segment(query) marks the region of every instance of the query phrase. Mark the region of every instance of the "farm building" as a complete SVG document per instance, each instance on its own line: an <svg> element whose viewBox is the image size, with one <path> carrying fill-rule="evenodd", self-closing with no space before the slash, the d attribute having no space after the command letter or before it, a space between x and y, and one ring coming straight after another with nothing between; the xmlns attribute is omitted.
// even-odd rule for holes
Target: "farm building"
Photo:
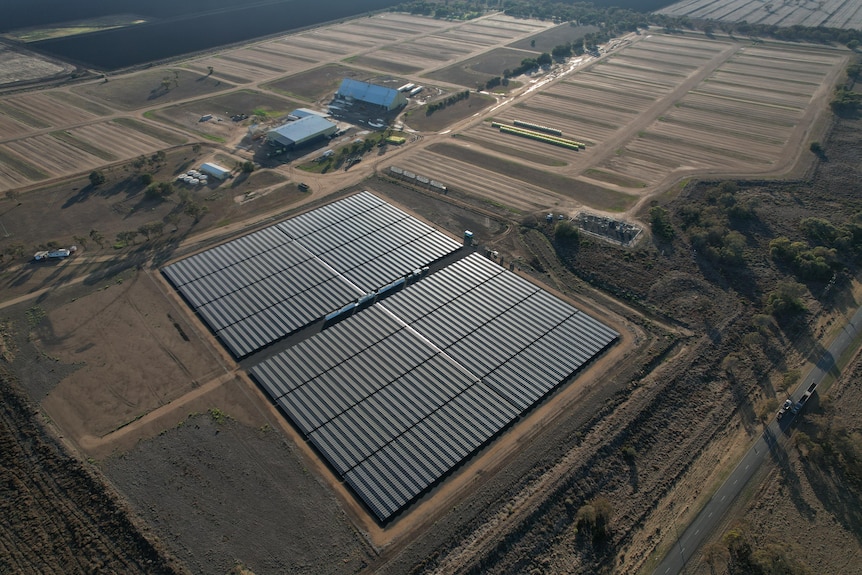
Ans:
<svg viewBox="0 0 862 575"><path fill-rule="evenodd" d="M398 90L347 78L343 80L335 98L351 102L359 102L380 107L389 111L394 110L406 104L406 98L404 94Z"/></svg>
<svg viewBox="0 0 862 575"><path fill-rule="evenodd" d="M231 173L228 169L221 166L217 164L211 163L205 163L200 167L200 172L221 180L225 180Z"/></svg>
<svg viewBox="0 0 862 575"><path fill-rule="evenodd" d="M328 112L317 111L306 108L299 108L289 113L288 117L292 120L300 119L311 115L327 118L331 116Z"/></svg>
<svg viewBox="0 0 862 575"><path fill-rule="evenodd" d="M302 145L311 141L334 134L338 130L337 125L318 115L308 115L297 120L290 122L268 132L267 139L271 145L289 148Z"/></svg>

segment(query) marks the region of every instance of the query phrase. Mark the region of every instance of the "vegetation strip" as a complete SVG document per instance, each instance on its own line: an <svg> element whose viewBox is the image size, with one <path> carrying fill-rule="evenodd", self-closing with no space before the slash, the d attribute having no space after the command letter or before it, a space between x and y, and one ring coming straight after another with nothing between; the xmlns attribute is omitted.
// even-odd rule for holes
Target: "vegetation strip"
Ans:
<svg viewBox="0 0 862 575"><path fill-rule="evenodd" d="M7 153L3 150L0 150L0 162L7 165L27 178L31 180L42 180L48 178L48 175L35 167L16 156Z"/></svg>
<svg viewBox="0 0 862 575"><path fill-rule="evenodd" d="M144 123L131 118L116 118L113 122L127 128L129 128L155 138L172 145L180 145L186 143L187 139L172 133Z"/></svg>
<svg viewBox="0 0 862 575"><path fill-rule="evenodd" d="M28 126L39 129L49 128L50 125L18 109L8 105L4 102L0 102L0 112L1 112Z"/></svg>
<svg viewBox="0 0 862 575"><path fill-rule="evenodd" d="M106 151L96 147L88 143L78 139L69 132L60 130L51 133L51 136L61 141L85 152L106 161L114 161L118 159L118 157Z"/></svg>

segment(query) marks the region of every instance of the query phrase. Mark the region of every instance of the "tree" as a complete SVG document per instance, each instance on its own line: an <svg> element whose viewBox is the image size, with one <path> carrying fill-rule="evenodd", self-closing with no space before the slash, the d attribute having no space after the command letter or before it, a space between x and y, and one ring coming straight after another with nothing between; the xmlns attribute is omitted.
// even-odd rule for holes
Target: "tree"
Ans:
<svg viewBox="0 0 862 575"><path fill-rule="evenodd" d="M213 74L214 70L213 66L209 66L207 67L208 71L208 76Z"/></svg>
<svg viewBox="0 0 862 575"><path fill-rule="evenodd" d="M93 187L96 187L106 182L106 178L102 171L95 170L90 173L89 178L90 182Z"/></svg>
<svg viewBox="0 0 862 575"><path fill-rule="evenodd" d="M651 227L654 234L658 237L667 241L672 240L675 236L675 231L669 220L669 216L666 210L658 206L653 206L649 211Z"/></svg>
<svg viewBox="0 0 862 575"><path fill-rule="evenodd" d="M160 85L162 89L166 92L170 90L170 85L171 87L172 80L170 76L164 76L161 81Z"/></svg>
<svg viewBox="0 0 862 575"><path fill-rule="evenodd" d="M793 281L783 281L778 284L777 289L769 293L766 299L766 309L769 314L776 316L799 312L805 309L804 304L801 299L806 290L805 286Z"/></svg>
<svg viewBox="0 0 862 575"><path fill-rule="evenodd" d="M241 171L246 174L250 174L250 173L254 172L255 168L254 162L250 161L246 161L241 164Z"/></svg>
<svg viewBox="0 0 862 575"><path fill-rule="evenodd" d="M809 150L821 159L825 156L822 146L819 142L815 141L809 145Z"/></svg>
<svg viewBox="0 0 862 575"><path fill-rule="evenodd" d="M101 249L103 245L104 236L100 232L95 229L91 229L89 233L89 237L96 243L97 243Z"/></svg>
<svg viewBox="0 0 862 575"><path fill-rule="evenodd" d="M151 222L138 227L138 233L145 236L148 242L153 235L157 237L163 234L164 227L164 222Z"/></svg>
<svg viewBox="0 0 862 575"><path fill-rule="evenodd" d="M148 173L144 173L142 174L141 174L139 179L142 185L148 186L153 183L154 178L152 174Z"/></svg>
<svg viewBox="0 0 862 575"><path fill-rule="evenodd" d="M88 239L82 236L77 235L73 236L73 241L74 241L76 245L80 246L82 248L86 248L87 240Z"/></svg>
<svg viewBox="0 0 862 575"><path fill-rule="evenodd" d="M118 233L116 237L117 245L114 247L119 247L119 248L127 246L129 243L133 243L139 232L130 230L128 231L123 231Z"/></svg>
<svg viewBox="0 0 862 575"><path fill-rule="evenodd" d="M198 223L203 216L207 213L208 209L207 207L196 202L191 200L185 204L184 213L193 219L194 223Z"/></svg>

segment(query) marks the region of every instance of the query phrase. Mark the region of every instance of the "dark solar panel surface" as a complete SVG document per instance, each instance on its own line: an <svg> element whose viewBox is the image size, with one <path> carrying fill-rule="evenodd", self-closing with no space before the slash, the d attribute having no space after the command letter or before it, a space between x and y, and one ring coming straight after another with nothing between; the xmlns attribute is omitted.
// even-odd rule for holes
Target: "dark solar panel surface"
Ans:
<svg viewBox="0 0 862 575"><path fill-rule="evenodd" d="M241 358L302 328L352 302L460 248L457 242L368 192L362 192L166 266L163 272L234 356Z"/></svg>
<svg viewBox="0 0 862 575"><path fill-rule="evenodd" d="M252 368L250 373L382 522L389 519L569 377L619 337L617 333L582 312L475 253L427 277Z"/></svg>

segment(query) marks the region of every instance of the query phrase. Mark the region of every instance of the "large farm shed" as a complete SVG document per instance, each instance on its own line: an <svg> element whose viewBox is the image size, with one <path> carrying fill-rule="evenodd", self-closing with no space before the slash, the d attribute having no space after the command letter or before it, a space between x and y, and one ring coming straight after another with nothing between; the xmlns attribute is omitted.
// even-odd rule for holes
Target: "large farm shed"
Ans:
<svg viewBox="0 0 862 575"><path fill-rule="evenodd" d="M344 78L336 94L336 98L350 102L359 102L380 107L389 111L394 110L406 104L406 96L401 92L396 89L389 88L348 78Z"/></svg>
<svg viewBox="0 0 862 575"><path fill-rule="evenodd" d="M289 148L296 147L333 134L338 130L337 125L318 115L311 114L294 121L289 122L268 132L267 141L273 145Z"/></svg>
<svg viewBox="0 0 862 575"><path fill-rule="evenodd" d="M389 521L599 355L620 337L601 322L475 252L459 257L458 243L365 191L165 267L164 273L237 357L243 357L322 317L344 312L316 334L261 360L251 356L249 374L381 523ZM414 270L449 255L453 263L438 262L427 276Z"/></svg>
<svg viewBox="0 0 862 575"><path fill-rule="evenodd" d="M163 273L236 358L242 358L411 273L459 249L461 244L366 191L339 201L179 261L164 268Z"/></svg>

